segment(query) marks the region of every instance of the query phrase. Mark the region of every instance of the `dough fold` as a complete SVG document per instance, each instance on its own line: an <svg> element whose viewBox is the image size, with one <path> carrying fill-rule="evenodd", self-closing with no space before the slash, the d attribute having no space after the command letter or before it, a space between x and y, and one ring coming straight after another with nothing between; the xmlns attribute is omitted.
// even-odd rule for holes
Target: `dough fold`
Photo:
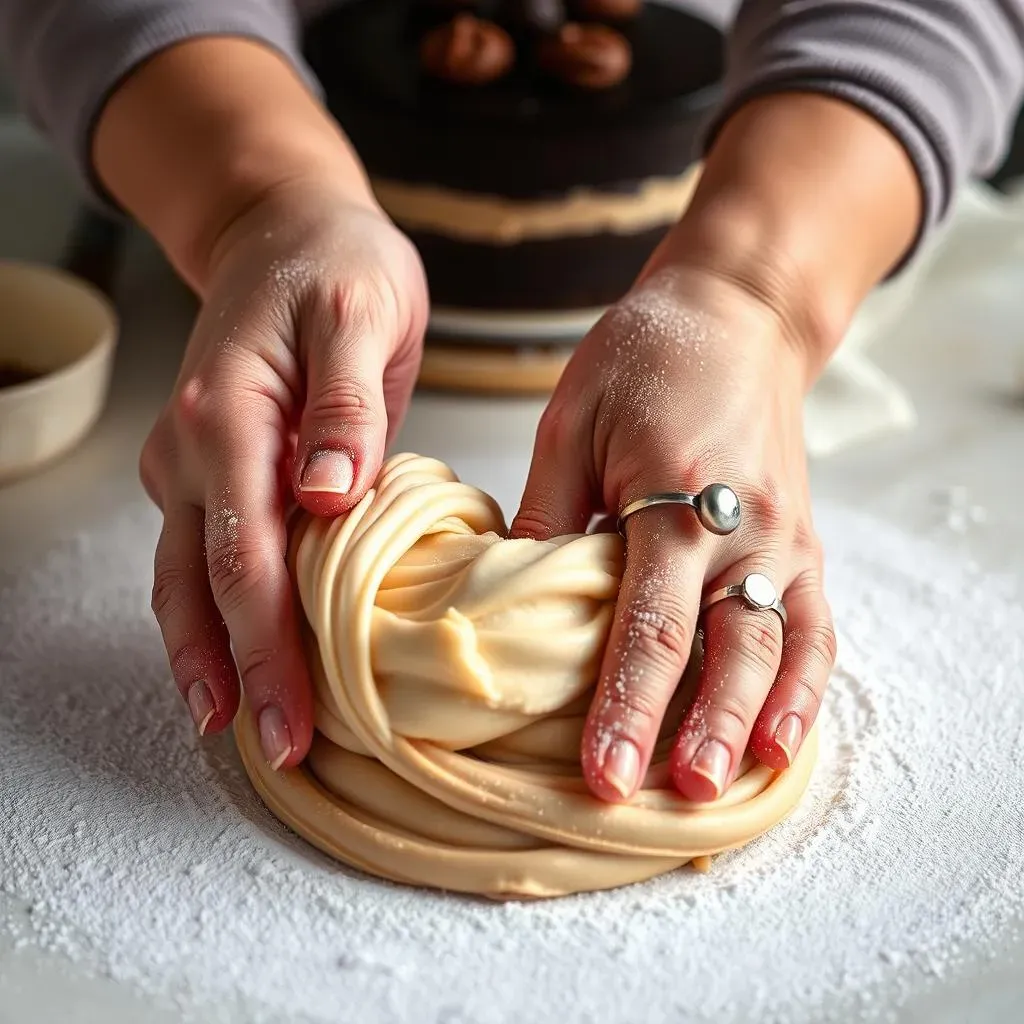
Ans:
<svg viewBox="0 0 1024 1024"><path fill-rule="evenodd" d="M812 730L791 768L777 774L748 756L731 788L714 804L688 803L670 785L666 760L671 740L695 687L700 651L696 650L670 708L656 754L641 789L628 805L608 805L589 794L579 770L580 737L613 613L624 561L622 542L616 534L577 535L548 541L508 540L501 510L487 494L458 480L448 465L408 453L387 460L374 486L350 513L335 520L299 515L290 533L289 565L304 616L303 634L316 694L316 735L309 756L298 769L275 772L264 761L252 715L245 710L236 717L235 735L246 772L270 811L324 853L372 874L398 882L504 898L540 898L610 888L649 878L746 843L768 830L795 808L806 788L816 759L817 731Z"/></svg>

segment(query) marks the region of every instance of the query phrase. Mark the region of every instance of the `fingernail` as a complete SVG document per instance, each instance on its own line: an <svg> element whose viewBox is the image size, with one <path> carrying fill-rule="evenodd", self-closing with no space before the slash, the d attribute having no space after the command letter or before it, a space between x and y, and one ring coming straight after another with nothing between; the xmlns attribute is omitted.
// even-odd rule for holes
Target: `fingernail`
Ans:
<svg viewBox="0 0 1024 1024"><path fill-rule="evenodd" d="M259 715L258 726L263 752L272 770L278 770L291 753L293 748L290 731L282 711L277 705L267 705Z"/></svg>
<svg viewBox="0 0 1024 1024"><path fill-rule="evenodd" d="M196 680L189 687L186 698L190 713L200 736L203 736L210 721L216 712L216 708L209 688L203 680Z"/></svg>
<svg viewBox="0 0 1024 1024"><path fill-rule="evenodd" d="M625 800L633 794L638 782L640 768L640 758L638 749L630 740L619 738L612 743L606 755L603 768L605 778Z"/></svg>
<svg viewBox="0 0 1024 1024"><path fill-rule="evenodd" d="M731 756L727 747L720 741L716 739L706 739L702 744L693 758L690 766L693 771L707 779L713 785L715 792L714 800L719 798L724 791L731 763Z"/></svg>
<svg viewBox="0 0 1024 1024"><path fill-rule="evenodd" d="M779 725L774 735L774 741L786 756L788 764L792 765L796 753L803 737L803 722L797 714L791 713L785 717Z"/></svg>
<svg viewBox="0 0 1024 1024"><path fill-rule="evenodd" d="M333 450L324 450L313 453L304 470L301 482L301 490L310 492L343 495L347 494L352 486L354 478L354 469L351 457L344 452Z"/></svg>

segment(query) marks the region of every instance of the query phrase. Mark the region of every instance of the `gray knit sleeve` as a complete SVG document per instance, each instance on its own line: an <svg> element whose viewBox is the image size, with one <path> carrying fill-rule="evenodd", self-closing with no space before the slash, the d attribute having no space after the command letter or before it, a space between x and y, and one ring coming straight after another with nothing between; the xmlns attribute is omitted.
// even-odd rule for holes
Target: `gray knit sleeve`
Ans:
<svg viewBox="0 0 1024 1024"><path fill-rule="evenodd" d="M860 107L883 123L905 146L922 184L926 207L919 239L946 214L954 191L966 178L994 172L1008 148L1010 131L1024 91L1024 0L743 0L729 42L725 100L707 138L707 143L731 112L754 95L797 89L832 94Z"/></svg>
<svg viewBox="0 0 1024 1024"><path fill-rule="evenodd" d="M282 52L308 81L312 79L299 54L297 17L291 0L52 0L0 0L0 58L7 68L25 111L98 194L90 163L91 134L96 119L111 91L139 64L170 45L196 36L229 35L258 39Z"/></svg>

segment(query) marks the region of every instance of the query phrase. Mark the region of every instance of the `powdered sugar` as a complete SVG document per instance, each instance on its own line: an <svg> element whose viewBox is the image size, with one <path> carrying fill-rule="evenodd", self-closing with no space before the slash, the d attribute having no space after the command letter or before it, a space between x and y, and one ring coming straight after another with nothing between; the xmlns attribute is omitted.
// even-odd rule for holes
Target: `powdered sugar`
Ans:
<svg viewBox="0 0 1024 1024"><path fill-rule="evenodd" d="M816 519L828 547L830 595L841 637L840 663L822 719L822 759L806 802L788 822L744 851L721 857L706 877L686 871L631 889L550 903L499 905L400 889L334 866L289 835L255 801L227 738L200 742L168 675L148 604L156 515L138 505L91 536L68 541L32 572L3 581L0 656L0 884L7 897L32 904L20 941L58 951L208 1019L392 1022L495 1022L822 1021L879 1016L909 993L957 971L961 957L982 956L1005 938L1024 911L1024 668L1019 657L1024 615L1007 584L950 562L942 551L871 520L821 508Z"/></svg>
<svg viewBox="0 0 1024 1024"><path fill-rule="evenodd" d="M299 255L287 259L275 260L270 266L270 276L275 285L285 287L301 289L311 286L325 269L321 263L309 257Z"/></svg>
<svg viewBox="0 0 1024 1024"><path fill-rule="evenodd" d="M675 274L664 270L648 281L644 288L627 296L606 314L604 329L597 328L604 347L602 380L604 394L599 406L599 423L611 418L633 423L633 429L640 433L652 425L654 412L675 390L680 369L699 372L704 370L703 348L710 347L716 330L706 316L688 308L675 293Z"/></svg>
<svg viewBox="0 0 1024 1024"><path fill-rule="evenodd" d="M932 495L933 504L941 513L943 525L950 530L959 533L964 533L974 527L984 525L988 517L986 508L982 505L974 503L969 489L961 485L939 488Z"/></svg>

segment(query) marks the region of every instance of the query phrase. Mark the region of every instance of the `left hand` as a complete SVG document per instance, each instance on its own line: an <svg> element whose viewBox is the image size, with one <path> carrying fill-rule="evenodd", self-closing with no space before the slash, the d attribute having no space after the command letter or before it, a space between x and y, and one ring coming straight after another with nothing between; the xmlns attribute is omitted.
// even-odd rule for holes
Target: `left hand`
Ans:
<svg viewBox="0 0 1024 1024"><path fill-rule="evenodd" d="M575 352L539 426L531 472L512 535L542 538L585 531L594 513L615 514L632 500L661 491L699 491L709 483L726 483L736 491L742 503L742 524L726 538L705 531L690 508L663 505L638 512L627 521L627 561L615 618L583 740L582 762L592 792L607 800L627 800L642 783L669 703L690 654L703 593L742 581L747 572L763 572L774 584L790 615L785 633L776 612L751 610L737 597L716 603L704 615L705 653L698 695L682 726L671 755L674 782L685 798L712 801L728 789L747 747L774 770L788 766L814 722L836 653L831 616L822 588L822 554L812 523L802 423L803 399L812 370L799 340L765 297L703 270L669 265L642 278L629 295L597 324Z"/></svg>

